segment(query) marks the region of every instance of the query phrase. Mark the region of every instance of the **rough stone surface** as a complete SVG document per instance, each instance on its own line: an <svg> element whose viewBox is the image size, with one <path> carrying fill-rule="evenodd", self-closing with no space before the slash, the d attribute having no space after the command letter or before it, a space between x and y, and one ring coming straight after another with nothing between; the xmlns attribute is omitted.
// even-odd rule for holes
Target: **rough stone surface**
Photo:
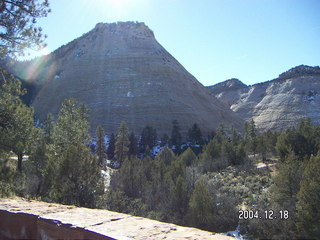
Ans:
<svg viewBox="0 0 320 240"><path fill-rule="evenodd" d="M233 238L193 228L184 227L139 217L104 210L81 208L57 204L53 204L36 201L29 201L17 198L15 199L0 199L0 239L7 239L35 238L40 239L195 239L204 240L209 239L222 240L233 239Z"/></svg>
<svg viewBox="0 0 320 240"><path fill-rule="evenodd" d="M228 126L233 125L240 128L242 124L242 120L210 94L204 86L200 83L171 55L157 42L152 31L143 23L121 22L112 24L98 23L95 28L81 37L61 47L47 56L42 58L20 64L20 70L26 70L28 74L17 74L20 76L36 84L40 90L33 101L32 105L38 118L43 119L48 112L57 113L64 99L72 97L86 103L90 109L90 121L93 131L98 124L102 124L108 133L114 132L121 121L126 121L130 129L139 134L142 128L148 124L156 128L159 133L170 133L173 120L178 120L183 133L186 133L193 123L198 123L204 133L210 132L223 123Z"/></svg>
<svg viewBox="0 0 320 240"><path fill-rule="evenodd" d="M280 130L295 126L299 123L300 120L309 117L315 123L320 123L320 75L316 74L314 75L310 74L283 79L279 79L244 87L240 87L232 89L225 88L215 93L215 96L227 105L232 110L240 115L244 119L248 121L252 119L254 120L258 128L262 130Z"/></svg>

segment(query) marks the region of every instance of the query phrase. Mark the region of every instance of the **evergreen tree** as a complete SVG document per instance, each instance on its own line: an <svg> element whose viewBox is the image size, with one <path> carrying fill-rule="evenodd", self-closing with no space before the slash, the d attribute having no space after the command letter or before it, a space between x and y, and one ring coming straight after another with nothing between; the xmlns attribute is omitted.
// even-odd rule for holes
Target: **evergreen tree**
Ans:
<svg viewBox="0 0 320 240"><path fill-rule="evenodd" d="M99 125L96 130L97 141L96 146L96 153L98 157L98 162L101 167L103 163L103 160L107 157L105 151L106 151L105 138L105 133L103 127L100 125Z"/></svg>
<svg viewBox="0 0 320 240"><path fill-rule="evenodd" d="M209 192L206 185L203 181L198 181L200 182L196 183L195 188L191 196L189 203L189 210L188 215L189 223L193 226L203 229L208 230L211 228L213 211L212 200Z"/></svg>
<svg viewBox="0 0 320 240"><path fill-rule="evenodd" d="M44 199L48 201L52 200L49 195L56 183L57 175L58 170L59 172L59 163L56 159L56 156L54 151L54 147L52 143L46 143L46 135L43 133L29 157L31 163L33 167L32 173L38 178L38 184L34 192L29 192L30 195L40 196Z"/></svg>
<svg viewBox="0 0 320 240"><path fill-rule="evenodd" d="M155 159L157 161L161 161L166 165L171 165L171 164L175 158L175 155L172 150L168 147L164 147L160 153L159 152Z"/></svg>
<svg viewBox="0 0 320 240"><path fill-rule="evenodd" d="M38 18L45 17L50 11L49 6L49 2L46 0L41 1L37 0L29 1L19 1L3 0L0 4L0 14L1 18L0 25L1 30L0 41L0 57L8 56L12 57L17 54L23 54L23 49L43 45L43 41L45 37L42 33L42 28L35 25Z"/></svg>
<svg viewBox="0 0 320 240"><path fill-rule="evenodd" d="M188 149L184 151L179 157L180 160L181 158L181 160L187 167L195 164L197 160L197 156L194 153L191 148L186 148Z"/></svg>
<svg viewBox="0 0 320 240"><path fill-rule="evenodd" d="M173 120L172 125L173 125L172 128L171 136L170 140L170 144L171 146L175 146L176 149L180 149L180 146L182 142L182 136L181 138L180 128L177 120ZM180 150L176 151L179 152L179 151Z"/></svg>
<svg viewBox="0 0 320 240"><path fill-rule="evenodd" d="M107 154L109 159L114 159L115 153L115 140L116 142L115 137L113 133L110 135L109 142L107 150Z"/></svg>
<svg viewBox="0 0 320 240"><path fill-rule="evenodd" d="M218 128L217 131L217 132L214 138L217 142L221 144L222 142L227 140L228 139L227 132L226 134L227 130L224 124L222 123L221 123Z"/></svg>
<svg viewBox="0 0 320 240"><path fill-rule="evenodd" d="M54 141L57 153L63 152L64 150L68 148L68 145L75 145L81 143L89 142L90 139L88 134L89 126L87 119L88 115L87 114L88 111L85 105L76 101L77 100L70 98L72 99L67 99L62 103L62 107L59 113L57 123L53 133L54 137Z"/></svg>
<svg viewBox="0 0 320 240"><path fill-rule="evenodd" d="M151 151L156 144L157 138L157 134L156 129L150 126L147 126L143 128L141 135L140 143L139 144L141 153L145 153L147 148L149 148Z"/></svg>
<svg viewBox="0 0 320 240"><path fill-rule="evenodd" d="M3 83L0 90L0 114L2 118L0 119L2 127L0 127L0 148L6 151L11 151L16 154L18 158L18 163L17 168L21 173L22 169L22 163L23 155L30 151L30 149L32 146L32 142L38 137L39 131L34 127L33 110L22 103L20 97L26 92L23 90L21 90L21 82L10 75L8 79L4 78ZM6 118L7 115L11 117Z"/></svg>
<svg viewBox="0 0 320 240"><path fill-rule="evenodd" d="M298 194L298 202L297 206L298 218L297 224L298 230L300 234L303 238L317 239L320 235L320 230L319 226L320 220L320 153L316 156L311 158L308 162L304 170L300 190Z"/></svg>
<svg viewBox="0 0 320 240"><path fill-rule="evenodd" d="M240 141L240 137L235 127L233 126L232 125L231 134L232 132L231 140L234 145L238 145Z"/></svg>
<svg viewBox="0 0 320 240"><path fill-rule="evenodd" d="M53 115L50 113L48 113L44 122L44 129L43 127L44 135L44 139L46 143L53 143L53 136L54 122Z"/></svg>
<svg viewBox="0 0 320 240"><path fill-rule="evenodd" d="M87 111L85 105L73 99L68 99L63 102L62 107L59 113L57 122L54 128L54 160L55 172L56 177L52 188L49 194L52 200L58 201L67 204L73 204L78 206L95 207L97 198L102 195L104 190L102 178L96 157L93 156L89 148L86 144L89 140L89 136L88 132L89 126L87 119Z"/></svg>
<svg viewBox="0 0 320 240"><path fill-rule="evenodd" d="M91 153L89 147L82 143L69 145L59 157L61 164L59 174L59 178L55 181L57 181L56 189L57 193L58 201L67 204L94 208L97 204L98 197L102 195L104 191L103 180L95 157Z"/></svg>
<svg viewBox="0 0 320 240"><path fill-rule="evenodd" d="M161 137L161 142L160 146L163 147L168 145L169 140L169 136L167 134L163 134L162 139Z"/></svg>
<svg viewBox="0 0 320 240"><path fill-rule="evenodd" d="M249 127L249 123L247 122L245 122L244 125L244 134L243 139L245 144L249 144L248 143L250 139Z"/></svg>
<svg viewBox="0 0 320 240"><path fill-rule="evenodd" d="M262 161L266 161L267 157L266 155L267 153L267 146L266 142L265 137L266 136L262 135L257 138L257 151L260 153L262 157Z"/></svg>
<svg viewBox="0 0 320 240"><path fill-rule="evenodd" d="M133 157L137 156L138 152L139 152L138 149L138 141L133 132L132 131L129 137L129 148L128 153L129 157Z"/></svg>
<svg viewBox="0 0 320 240"><path fill-rule="evenodd" d="M274 185L272 189L272 200L276 203L281 206L285 209L294 208L297 201L297 194L299 190L300 186L300 182L302 177L301 167L301 163L295 155L291 152L286 158L285 162L279 163L279 169L277 174L274 178Z"/></svg>
<svg viewBox="0 0 320 240"><path fill-rule="evenodd" d="M256 132L256 128L255 123L253 119L252 118L249 126L249 134L251 139L253 139L257 136Z"/></svg>
<svg viewBox="0 0 320 240"><path fill-rule="evenodd" d="M192 127L188 130L187 139L187 141L191 142L195 144L202 144L203 140L202 142L202 134L200 129L196 123L194 123Z"/></svg>
<svg viewBox="0 0 320 240"><path fill-rule="evenodd" d="M200 156L200 168L203 173L217 171L222 169L228 166L229 163L227 158L222 155L221 149L221 145L215 137L214 139L209 142L204 148L202 153Z"/></svg>
<svg viewBox="0 0 320 240"><path fill-rule="evenodd" d="M288 130L286 133L281 133L277 139L276 148L278 154L280 158L280 160L284 161L289 154L290 152L291 154L292 149L289 142L288 138L289 134Z"/></svg>
<svg viewBox="0 0 320 240"><path fill-rule="evenodd" d="M127 147L129 146L128 131L129 131L127 127L125 122L121 122L121 123L118 129L118 133L116 138L115 147L115 157L120 164L122 164L127 157L129 148Z"/></svg>
<svg viewBox="0 0 320 240"><path fill-rule="evenodd" d="M187 210L188 206L188 184L184 176L180 175L178 175L173 186L172 193L172 197L173 207L172 205L173 210L177 212L178 214L178 219L181 219Z"/></svg>

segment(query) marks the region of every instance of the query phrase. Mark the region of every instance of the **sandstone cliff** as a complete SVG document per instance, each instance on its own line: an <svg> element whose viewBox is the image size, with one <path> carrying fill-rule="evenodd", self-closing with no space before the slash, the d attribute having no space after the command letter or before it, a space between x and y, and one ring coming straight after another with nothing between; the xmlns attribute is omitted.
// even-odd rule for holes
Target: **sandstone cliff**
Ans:
<svg viewBox="0 0 320 240"><path fill-rule="evenodd" d="M228 81L224 83L225 88L221 88L221 83L207 88L218 98L244 119L248 121L253 119L259 129L264 130L270 129L275 130L285 129L297 125L300 119L308 117L315 123L320 123L320 67L301 66L290 69L286 72L279 75L279 78L266 82L255 84L251 86L247 86L238 83L235 87L228 87L228 85L234 85Z"/></svg>
<svg viewBox="0 0 320 240"><path fill-rule="evenodd" d="M210 94L205 87L201 84L172 56L157 42L152 31L143 23L124 22L110 24L98 23L94 29L55 51L47 56L16 66L16 72L27 70L23 77L37 86L38 92L32 102L37 117L43 120L48 112L57 113L64 99L72 97L86 103L90 109L90 121L93 131L98 124L102 124L108 133L114 132L121 121L126 121L130 129L139 134L144 126L148 124L158 129L159 134L171 132L172 120L178 120L183 134L194 123L198 123L204 133L214 130L222 121L227 126L234 125L240 128L242 124L242 120Z"/></svg>

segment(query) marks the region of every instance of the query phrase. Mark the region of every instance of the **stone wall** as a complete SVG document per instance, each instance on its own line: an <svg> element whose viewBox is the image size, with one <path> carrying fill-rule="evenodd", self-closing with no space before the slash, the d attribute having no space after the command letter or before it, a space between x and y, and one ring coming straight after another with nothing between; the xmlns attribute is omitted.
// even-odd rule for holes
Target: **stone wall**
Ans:
<svg viewBox="0 0 320 240"><path fill-rule="evenodd" d="M211 239L222 240L233 238L193 228L183 227L172 224L161 222L140 217L136 217L128 215L105 210L91 209L34 201L29 201L24 199L17 198L13 199L0 199L0 238L5 240L12 239L93 239L101 240L114 239Z"/></svg>

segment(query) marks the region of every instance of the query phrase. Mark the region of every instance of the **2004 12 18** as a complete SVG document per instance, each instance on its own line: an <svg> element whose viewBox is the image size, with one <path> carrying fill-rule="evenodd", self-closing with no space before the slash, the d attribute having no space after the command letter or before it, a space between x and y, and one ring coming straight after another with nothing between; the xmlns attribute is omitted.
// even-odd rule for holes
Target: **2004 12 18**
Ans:
<svg viewBox="0 0 320 240"><path fill-rule="evenodd" d="M239 216L238 214L239 220L261 219L272 220L279 219L284 220L289 218L289 211L287 210L283 210L275 211L271 209L262 211L254 210L239 210Z"/></svg>

